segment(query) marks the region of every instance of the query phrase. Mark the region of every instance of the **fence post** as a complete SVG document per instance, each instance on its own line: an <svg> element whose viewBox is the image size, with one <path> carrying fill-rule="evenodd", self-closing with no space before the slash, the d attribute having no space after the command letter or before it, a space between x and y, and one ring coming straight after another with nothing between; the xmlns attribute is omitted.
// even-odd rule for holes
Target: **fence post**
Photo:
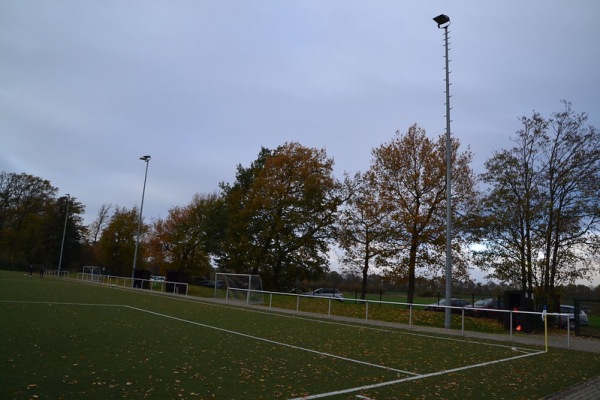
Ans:
<svg viewBox="0 0 600 400"><path fill-rule="evenodd" d="M568 314L566 317L567 321L566 325L567 327L567 347L570 347L570 322Z"/></svg>
<svg viewBox="0 0 600 400"><path fill-rule="evenodd" d="M512 341L513 321L513 312L511 309L509 312L509 340Z"/></svg>

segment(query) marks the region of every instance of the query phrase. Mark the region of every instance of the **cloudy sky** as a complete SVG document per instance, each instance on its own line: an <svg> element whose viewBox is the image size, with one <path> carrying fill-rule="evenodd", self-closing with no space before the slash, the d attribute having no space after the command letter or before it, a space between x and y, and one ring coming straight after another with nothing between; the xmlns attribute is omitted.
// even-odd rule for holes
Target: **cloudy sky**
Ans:
<svg viewBox="0 0 600 400"><path fill-rule="evenodd" d="M562 108L561 99L570 101L576 111L589 113L589 123L600 128L600 46L599 2L595 0L466 1L334 0L122 0L96 1L54 0L42 1L0 0L0 171L31 174L48 180L64 194L69 193L86 206L86 220L91 223L103 203L133 208L141 201L145 164L138 157L151 154L143 215L147 221L166 217L170 207L188 204L194 194L217 191L219 182L233 182L237 164L249 166L263 146L272 149L288 141L328 150L338 176L368 169L373 148L391 140L396 130L404 132L415 122L433 136L445 133L443 33L431 18L443 12L451 18L450 34L452 134L473 151L475 172L483 172L483 163L496 151L511 145L510 138L519 128L518 117L532 114L534 110L547 116Z"/></svg>

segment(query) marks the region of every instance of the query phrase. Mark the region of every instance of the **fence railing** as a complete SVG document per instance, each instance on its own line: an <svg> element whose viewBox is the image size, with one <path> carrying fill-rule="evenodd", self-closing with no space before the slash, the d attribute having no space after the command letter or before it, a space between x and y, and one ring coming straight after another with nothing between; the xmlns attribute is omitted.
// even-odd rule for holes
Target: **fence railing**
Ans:
<svg viewBox="0 0 600 400"><path fill-rule="evenodd" d="M51 277L61 277L68 278L69 276L69 271L53 269L45 269L44 271L44 275Z"/></svg>
<svg viewBox="0 0 600 400"><path fill-rule="evenodd" d="M459 329L462 336L465 336L467 321L476 319L475 313L485 313L496 316L492 318L503 323L509 340L513 341L513 335L520 334L526 330L525 326L538 325L544 330L544 322L542 318L569 318L568 314L558 313L465 307L421 304L375 300L348 299L299 294L251 290L240 288L224 288L214 292L216 297L224 297L226 303L234 302L239 305L265 307L272 311L283 310L297 314L319 314L331 319L347 317L363 320L368 323L387 322L406 325L408 329L423 325L437 327L443 327L443 318L439 318L439 325L435 325L435 319L425 317L440 310L439 316L446 309L450 309L453 316L453 329ZM569 348L571 333L570 324L566 324L566 341ZM258 301L252 301L253 297L262 299Z"/></svg>
<svg viewBox="0 0 600 400"><path fill-rule="evenodd" d="M226 304L231 304L265 308L273 312L280 311L309 315L319 314L326 318L333 319L351 318L373 324L380 323L389 323L405 325L409 330L417 326L444 327L444 318L431 318L432 315L441 315L446 308L452 311L452 330L460 330L461 336L466 336L468 321L478 320L474 316L474 312L485 312L496 315L495 319L505 325L503 332L507 332L508 340L513 342L513 336L522 330L522 326L535 323L544 326L542 317L570 318L568 313L545 313L530 311L494 309L420 304L378 300L346 299L303 294L263 291L240 288L223 288L212 291L214 298L223 298ZM83 273L77 273L77 279L112 286L128 287L188 296L189 287L187 283ZM566 325L566 337L567 347L570 347L571 333L570 324ZM469 332L475 331L469 328ZM472 323L468 326L472 328Z"/></svg>
<svg viewBox="0 0 600 400"><path fill-rule="evenodd" d="M157 280L106 275L79 272L77 275L77 280L83 280L111 286L127 287L167 293L178 294L188 296L188 291L189 287L188 283L168 281L161 281Z"/></svg>

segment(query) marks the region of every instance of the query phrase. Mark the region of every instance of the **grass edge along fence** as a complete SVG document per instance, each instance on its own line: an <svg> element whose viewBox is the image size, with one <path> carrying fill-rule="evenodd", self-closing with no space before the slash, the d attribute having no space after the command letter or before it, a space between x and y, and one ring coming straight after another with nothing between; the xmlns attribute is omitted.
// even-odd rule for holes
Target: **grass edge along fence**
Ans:
<svg viewBox="0 0 600 400"><path fill-rule="evenodd" d="M355 299L341 299L289 293L225 287L219 289L213 288L197 297L211 297L222 300L227 304L240 306L265 308L271 311L291 312L296 314L314 315L330 319L341 318L348 318L369 324L382 323L389 323L402 325L408 329L412 329L416 326L421 327L442 328L444 323L441 317L444 313L427 310L427 304ZM452 311L451 331L460 331L460 336L466 336L466 331L502 334L507 335L509 341L513 341L513 336L520 333L520 319L530 318L555 317L568 318L568 314L496 309L488 310L501 314L506 326L499 324L495 331L484 326L490 319L470 317L468 310L463 307L436 305L437 311L442 311L449 307ZM85 273L77 273L77 279L104 285L146 290L177 295L189 296L189 285L185 283ZM570 348L571 330L567 325L566 346ZM543 333L547 343L548 337L547 324Z"/></svg>

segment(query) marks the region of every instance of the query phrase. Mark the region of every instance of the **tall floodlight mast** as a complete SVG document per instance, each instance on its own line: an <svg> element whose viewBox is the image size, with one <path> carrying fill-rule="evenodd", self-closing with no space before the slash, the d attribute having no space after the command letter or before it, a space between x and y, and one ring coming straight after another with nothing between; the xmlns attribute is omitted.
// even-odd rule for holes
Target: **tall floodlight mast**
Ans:
<svg viewBox="0 0 600 400"><path fill-rule="evenodd" d="M63 255L64 245L66 233L67 224L69 212L70 198L70 194L66 194L67 203L66 212L63 231L59 261L58 266L58 277L62 276L61 275L61 267Z"/></svg>
<svg viewBox="0 0 600 400"><path fill-rule="evenodd" d="M141 224L142 220L142 215L144 200L145 191L149 161L150 161L151 157L150 155L147 155L140 157L140 160L145 161L146 165L142 196L139 214L138 217L137 233L134 254L132 276L132 288L134 285L135 279L135 275L137 256L140 239Z"/></svg>
<svg viewBox="0 0 600 400"><path fill-rule="evenodd" d="M446 259L445 278L446 282L445 295L445 329L451 328L451 309L447 306L451 306L451 296L452 282L451 278L452 270L452 260L451 241L452 229L451 206L451 156L450 103L449 58L448 53L449 49L448 34L448 28L450 24L450 19L447 15L441 14L432 19L437 23L439 29L444 29L445 66L446 122L446 217Z"/></svg>

